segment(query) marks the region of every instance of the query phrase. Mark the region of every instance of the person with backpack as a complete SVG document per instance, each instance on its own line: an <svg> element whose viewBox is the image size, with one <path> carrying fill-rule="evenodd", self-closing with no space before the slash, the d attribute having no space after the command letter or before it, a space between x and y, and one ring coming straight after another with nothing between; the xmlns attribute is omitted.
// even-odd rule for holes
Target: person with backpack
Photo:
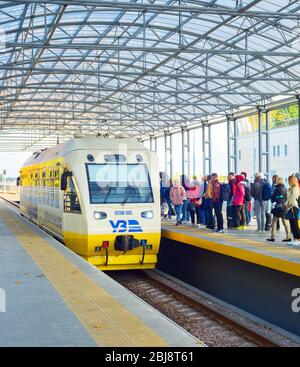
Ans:
<svg viewBox="0 0 300 367"><path fill-rule="evenodd" d="M283 178L277 176L276 184L273 186L274 188L271 200L273 204L273 207L271 213L273 214L271 234L271 237L266 240L268 241L275 242L275 237L277 226L277 224L281 218L286 234L286 238L282 242L287 242L291 241L290 232L290 228L288 220L285 219L286 209L285 204L287 200L287 191L284 185Z"/></svg>
<svg viewBox="0 0 300 367"><path fill-rule="evenodd" d="M256 217L257 223L257 228L256 233L260 233L264 232L265 226L265 217L266 207L267 201L263 199L263 190L265 185L263 173L258 173L258 171L255 175L255 177L254 181L251 186L251 196L253 197L254 201L254 212Z"/></svg>
<svg viewBox="0 0 300 367"><path fill-rule="evenodd" d="M244 208L245 200L245 177L242 175L237 175L235 179L236 183L236 188L235 193L233 197L232 202L234 209L235 215L237 219L237 229L244 229L246 228L246 224L245 207Z"/></svg>
<svg viewBox="0 0 300 367"><path fill-rule="evenodd" d="M182 223L181 215L182 207L184 200L186 200L186 194L184 189L180 184L178 179L173 181L175 182L174 183L170 190L170 198L174 207L176 215L176 226L177 226Z"/></svg>
<svg viewBox="0 0 300 367"><path fill-rule="evenodd" d="M218 179L218 175L214 172L211 176L211 184L212 200L212 204L217 220L217 228L216 232L219 233L224 233L223 222L222 205L223 207L223 195L221 191L221 185Z"/></svg>
<svg viewBox="0 0 300 367"><path fill-rule="evenodd" d="M245 178L244 182L245 190L245 204L244 202L245 209L246 223L247 227L250 223L251 221L251 196L250 183L248 179L247 178L247 173L245 172L241 172L241 176L242 174Z"/></svg>

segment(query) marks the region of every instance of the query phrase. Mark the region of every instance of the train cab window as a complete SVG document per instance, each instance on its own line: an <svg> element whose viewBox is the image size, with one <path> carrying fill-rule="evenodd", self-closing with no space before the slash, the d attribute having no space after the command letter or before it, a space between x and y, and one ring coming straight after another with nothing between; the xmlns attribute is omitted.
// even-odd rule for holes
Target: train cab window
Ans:
<svg viewBox="0 0 300 367"><path fill-rule="evenodd" d="M64 195L64 212L69 213L76 213L80 214L81 213L81 209L79 200L74 183L73 178L70 176L71 177L67 177L67 186Z"/></svg>
<svg viewBox="0 0 300 367"><path fill-rule="evenodd" d="M117 164L86 164L87 171L90 199L91 204L119 204L123 205L126 203L152 203L154 200L151 183L148 170L146 164L143 163L135 164L130 163L126 164L115 163Z"/></svg>

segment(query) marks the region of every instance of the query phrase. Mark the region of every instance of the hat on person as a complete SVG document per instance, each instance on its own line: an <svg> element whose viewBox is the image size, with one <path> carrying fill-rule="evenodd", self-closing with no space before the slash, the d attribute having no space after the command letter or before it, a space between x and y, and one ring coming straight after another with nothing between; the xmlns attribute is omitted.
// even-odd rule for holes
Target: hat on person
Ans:
<svg viewBox="0 0 300 367"><path fill-rule="evenodd" d="M264 174L261 172L257 172L255 175L256 178L264 178Z"/></svg>

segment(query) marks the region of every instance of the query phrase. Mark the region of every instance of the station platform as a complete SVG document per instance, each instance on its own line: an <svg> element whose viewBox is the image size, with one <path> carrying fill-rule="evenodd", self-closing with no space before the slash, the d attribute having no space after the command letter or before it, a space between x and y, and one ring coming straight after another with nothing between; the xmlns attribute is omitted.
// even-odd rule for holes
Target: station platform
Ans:
<svg viewBox="0 0 300 367"><path fill-rule="evenodd" d="M0 289L0 321L1 327L0 346L79 346L88 347L92 346L111 347L163 347L172 346L181 347L204 346L201 342L120 285L104 273L97 269L18 214L17 210L0 200Z"/></svg>
<svg viewBox="0 0 300 367"><path fill-rule="evenodd" d="M270 232L266 232L258 234L254 232L256 228L244 230L227 230L222 234L214 233L204 229L199 229L188 226L181 226L177 227L172 224L165 224L162 228L162 236L166 238L171 239L211 251L249 262L293 275L300 276L300 249L295 248L287 243L280 241L284 238L283 234L277 236L277 241L273 242L267 242L266 238L270 237Z"/></svg>
<svg viewBox="0 0 300 367"><path fill-rule="evenodd" d="M278 238L276 242L267 242L266 238L270 237L270 232L257 234L254 227L248 230L225 230L225 233L215 233L202 229L193 228L187 225L176 226L172 223L163 223L162 236L157 268L223 301L233 305L251 314L299 337L300 333L299 313L293 309L293 301L297 301L293 296L293 292L300 291L300 249L293 247L287 243L281 241L284 237L284 233L278 233Z"/></svg>

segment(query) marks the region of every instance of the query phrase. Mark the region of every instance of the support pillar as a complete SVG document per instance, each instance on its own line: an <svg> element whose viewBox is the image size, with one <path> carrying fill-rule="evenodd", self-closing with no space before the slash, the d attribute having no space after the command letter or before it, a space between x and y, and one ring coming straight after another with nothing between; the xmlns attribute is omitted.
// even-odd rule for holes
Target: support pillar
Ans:
<svg viewBox="0 0 300 367"><path fill-rule="evenodd" d="M262 172L263 169L262 164L263 163L262 158L262 111L261 107L257 107L258 111L258 168L259 172Z"/></svg>
<svg viewBox="0 0 300 367"><path fill-rule="evenodd" d="M172 173L173 175L172 168L172 143L171 134L169 133L165 133L165 171L169 178L172 178Z"/></svg>
<svg viewBox="0 0 300 367"><path fill-rule="evenodd" d="M262 154L265 158L265 173L269 181L270 179L270 144L269 125L269 112L267 111L265 111L266 120L266 124L265 128L262 133L265 137L265 148Z"/></svg>
<svg viewBox="0 0 300 367"><path fill-rule="evenodd" d="M187 176L188 178L190 175L190 144L189 137L190 139L189 132L186 127L183 127L181 132L182 142L182 174Z"/></svg>
<svg viewBox="0 0 300 367"><path fill-rule="evenodd" d="M238 160L237 155L238 151L237 142L238 137L237 130L237 123L236 119L231 116L227 115L227 143L228 147L227 151L228 153L227 157L228 167L228 172L234 171L233 172L235 173L239 172L238 171Z"/></svg>
<svg viewBox="0 0 300 367"><path fill-rule="evenodd" d="M153 152L157 152L157 138L155 138L151 136L150 139L150 150Z"/></svg>
<svg viewBox="0 0 300 367"><path fill-rule="evenodd" d="M202 125L202 132L203 130L202 137L203 159L203 175L207 176L208 175L212 173L211 150L211 126L206 123Z"/></svg>
<svg viewBox="0 0 300 367"><path fill-rule="evenodd" d="M299 158L298 165L298 170L300 173L300 95L297 96L298 106L298 160Z"/></svg>

